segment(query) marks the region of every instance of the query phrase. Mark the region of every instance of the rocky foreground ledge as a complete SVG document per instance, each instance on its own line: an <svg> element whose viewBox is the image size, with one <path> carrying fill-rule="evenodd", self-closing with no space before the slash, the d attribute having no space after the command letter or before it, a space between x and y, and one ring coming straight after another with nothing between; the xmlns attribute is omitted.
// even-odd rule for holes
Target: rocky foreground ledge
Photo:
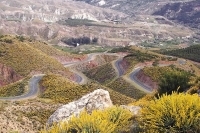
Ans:
<svg viewBox="0 0 200 133"><path fill-rule="evenodd" d="M105 90L101 89L100 89L95 90L95 91L84 96L80 99L76 101L74 101L68 104L62 106L55 111L49 118L47 122L47 125L50 126L54 123L56 123L62 121L68 121L73 115L78 116L81 112L81 111L85 110L89 113L90 113L94 110L102 110L109 107L113 106L112 102L110 98L109 92ZM141 108L138 106L128 106L122 105L122 107L127 109L131 111L134 115L138 114L138 113Z"/></svg>

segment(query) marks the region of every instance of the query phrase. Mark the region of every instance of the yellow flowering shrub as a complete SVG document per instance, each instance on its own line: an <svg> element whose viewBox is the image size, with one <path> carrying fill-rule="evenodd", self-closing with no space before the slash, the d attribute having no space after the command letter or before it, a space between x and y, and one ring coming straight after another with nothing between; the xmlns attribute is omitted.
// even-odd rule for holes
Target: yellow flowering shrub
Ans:
<svg viewBox="0 0 200 133"><path fill-rule="evenodd" d="M72 82L64 77L60 75L57 75L51 74L49 75L45 75L40 82L41 87L43 88L42 91L43 91L40 96L41 98L45 98L50 99L57 103L66 103L64 104L71 102L80 98L84 95L85 95L93 91L95 89L90 88L86 85L79 85Z"/></svg>
<svg viewBox="0 0 200 133"><path fill-rule="evenodd" d="M187 89L187 93L192 94L197 93L197 92L200 88L200 77L191 77L190 80L189 84L191 85L190 89L188 91Z"/></svg>
<svg viewBox="0 0 200 133"><path fill-rule="evenodd" d="M159 133L188 133L190 132L195 133L199 133L200 131L200 107L199 102L200 104L200 99L198 95L192 95L180 93L181 94L173 93L171 94L173 95L163 95L160 99L156 99L150 102L148 106L144 107L141 112L141 117L139 117L139 121L144 131L144 132Z"/></svg>
<svg viewBox="0 0 200 133"><path fill-rule="evenodd" d="M153 93L145 95L145 96L138 100L134 102L127 104L130 106L137 106L144 107L149 106L150 101L154 100L155 98L155 94L157 94L157 93L155 90Z"/></svg>
<svg viewBox="0 0 200 133"><path fill-rule="evenodd" d="M120 107L113 107L103 110L95 110L90 114L89 114L85 111L81 112L81 114L77 117L73 116L69 121L70 122L62 122L50 128L50 130L44 130L40 132L43 133L88 133L114 133L119 132L124 130L124 128L129 127L131 122L130 119L132 116L131 112Z"/></svg>
<svg viewBox="0 0 200 133"><path fill-rule="evenodd" d="M116 125L115 132L124 131L128 131L130 128L130 126L132 123L130 119L132 118L133 114L128 110L124 109L120 107L113 107L105 109L105 111L103 111L102 116L102 118L106 119L111 122L115 124Z"/></svg>
<svg viewBox="0 0 200 133"><path fill-rule="evenodd" d="M24 80L13 83L2 87L0 87L0 97L5 97L14 96L18 96L26 92L26 88L24 87L26 87L28 83L28 78L30 77L24 79Z"/></svg>

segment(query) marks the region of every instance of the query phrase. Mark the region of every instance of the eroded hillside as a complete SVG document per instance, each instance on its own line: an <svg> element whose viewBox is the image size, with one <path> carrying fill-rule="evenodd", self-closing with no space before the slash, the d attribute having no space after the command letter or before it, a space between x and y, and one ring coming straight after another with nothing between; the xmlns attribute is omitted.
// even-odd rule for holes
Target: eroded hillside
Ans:
<svg viewBox="0 0 200 133"><path fill-rule="evenodd" d="M160 15L164 16L169 19L175 21L179 22L179 23L187 25L193 28L200 28L199 26L200 24L200 1L196 0L196 1L187 2L183 2L171 3L167 4L159 10L156 12L152 14L155 15Z"/></svg>

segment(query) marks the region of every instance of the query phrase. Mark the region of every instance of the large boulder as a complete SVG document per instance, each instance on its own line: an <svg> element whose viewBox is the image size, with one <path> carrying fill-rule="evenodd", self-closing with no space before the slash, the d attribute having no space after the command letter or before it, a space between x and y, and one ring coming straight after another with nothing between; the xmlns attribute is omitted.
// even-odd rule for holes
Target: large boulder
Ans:
<svg viewBox="0 0 200 133"><path fill-rule="evenodd" d="M104 109L113 105L111 100L110 97L109 92L102 89L97 89L99 90L95 90L95 91L84 96L80 99L76 101L70 103L62 106L55 111L50 117L47 122L48 125L50 126L54 123L61 121L68 121L73 115L78 116L82 110L83 112L84 108L88 113L90 113L94 110L100 110Z"/></svg>

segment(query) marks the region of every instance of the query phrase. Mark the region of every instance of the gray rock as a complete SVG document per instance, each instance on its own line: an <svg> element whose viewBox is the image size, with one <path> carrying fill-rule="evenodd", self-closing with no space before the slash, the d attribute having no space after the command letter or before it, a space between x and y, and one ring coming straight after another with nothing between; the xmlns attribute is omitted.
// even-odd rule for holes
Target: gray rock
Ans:
<svg viewBox="0 0 200 133"><path fill-rule="evenodd" d="M105 108L109 107L113 105L109 95L109 92L102 89L97 89L99 90L95 90L95 91L84 96L80 99L76 101L70 103L62 106L55 111L50 117L47 122L47 125L51 126L54 123L61 121L68 121L73 115L78 116L82 110L83 111L85 108L87 112L90 113L94 110L101 110Z"/></svg>
<svg viewBox="0 0 200 133"><path fill-rule="evenodd" d="M139 106L131 106L121 105L122 108L127 109L135 115L138 115L140 110L141 110L141 107Z"/></svg>

